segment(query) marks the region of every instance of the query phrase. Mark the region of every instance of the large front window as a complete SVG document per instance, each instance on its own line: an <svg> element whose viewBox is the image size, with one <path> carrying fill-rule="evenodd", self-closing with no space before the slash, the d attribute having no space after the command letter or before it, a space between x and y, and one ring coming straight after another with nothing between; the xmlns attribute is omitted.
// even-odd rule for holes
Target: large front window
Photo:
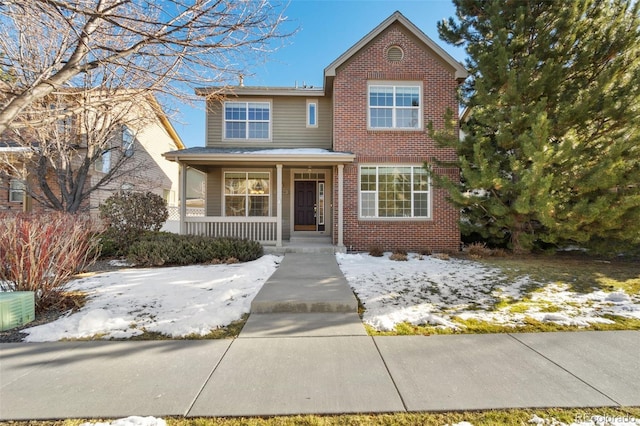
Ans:
<svg viewBox="0 0 640 426"><path fill-rule="evenodd" d="M419 129L421 126L421 92L420 85L372 85L369 85L369 96L368 100L369 112L369 128L374 129Z"/></svg>
<svg viewBox="0 0 640 426"><path fill-rule="evenodd" d="M225 216L270 216L270 173L266 172L224 172L225 188Z"/></svg>
<svg viewBox="0 0 640 426"><path fill-rule="evenodd" d="M360 166L360 217L365 218L430 218L430 180L427 170L419 166Z"/></svg>
<svg viewBox="0 0 640 426"><path fill-rule="evenodd" d="M270 102L224 102L224 131L225 139L237 139L270 140Z"/></svg>

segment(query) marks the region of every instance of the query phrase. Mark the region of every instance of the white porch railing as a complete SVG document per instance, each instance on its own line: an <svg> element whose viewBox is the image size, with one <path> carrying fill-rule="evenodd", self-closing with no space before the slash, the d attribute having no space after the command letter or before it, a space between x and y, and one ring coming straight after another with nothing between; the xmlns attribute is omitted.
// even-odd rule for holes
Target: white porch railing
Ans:
<svg viewBox="0 0 640 426"><path fill-rule="evenodd" d="M197 235L202 235L216 237L233 237L254 240L264 244L276 244L277 240L277 217L185 217L185 228L186 234Z"/></svg>

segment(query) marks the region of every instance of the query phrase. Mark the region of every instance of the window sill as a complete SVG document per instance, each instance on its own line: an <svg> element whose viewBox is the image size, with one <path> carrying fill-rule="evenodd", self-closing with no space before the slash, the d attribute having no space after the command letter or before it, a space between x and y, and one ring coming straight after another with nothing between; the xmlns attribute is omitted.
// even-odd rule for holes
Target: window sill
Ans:
<svg viewBox="0 0 640 426"><path fill-rule="evenodd" d="M367 130L368 133L424 133L425 131L424 129L420 128L372 128L368 127Z"/></svg>
<svg viewBox="0 0 640 426"><path fill-rule="evenodd" d="M391 217L379 218L367 217L363 217L359 216L358 220L362 222L374 222L378 223L385 222L396 224L403 222L409 223L418 222L432 222L434 218L428 217L421 217L413 218L401 217L395 218Z"/></svg>
<svg viewBox="0 0 640 426"><path fill-rule="evenodd" d="M225 143L231 143L229 144L238 143L267 143L272 142L272 139L255 139L251 138L239 139L230 139L224 138L220 140Z"/></svg>

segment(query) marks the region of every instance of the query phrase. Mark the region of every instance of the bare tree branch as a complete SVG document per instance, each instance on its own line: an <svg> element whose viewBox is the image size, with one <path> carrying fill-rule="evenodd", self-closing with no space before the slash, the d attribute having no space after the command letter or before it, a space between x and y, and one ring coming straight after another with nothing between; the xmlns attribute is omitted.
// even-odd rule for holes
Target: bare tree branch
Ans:
<svg viewBox="0 0 640 426"><path fill-rule="evenodd" d="M184 96L194 87L210 84L224 85L235 79L238 74L251 74L246 68L263 53L276 48L275 42L287 35L282 32L281 25L285 19L279 6L263 0L27 0L19 2L0 1L0 72L11 77L0 80L0 134L9 128L27 125L25 119L16 120L23 113L35 119L29 126L44 125L47 121L28 111L35 102L66 88L78 86L78 81L91 74L93 87L100 87L106 80L111 87L152 91Z"/></svg>

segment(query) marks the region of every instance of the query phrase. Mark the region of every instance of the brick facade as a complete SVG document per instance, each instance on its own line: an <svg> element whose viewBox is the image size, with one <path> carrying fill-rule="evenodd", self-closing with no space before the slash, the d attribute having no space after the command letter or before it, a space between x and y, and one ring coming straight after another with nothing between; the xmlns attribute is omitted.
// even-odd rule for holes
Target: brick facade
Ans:
<svg viewBox="0 0 640 426"><path fill-rule="evenodd" d="M454 149L439 148L429 136L425 126L431 121L436 129L444 127L444 117L447 110L452 111L457 119L458 106L456 98L457 83L453 69L401 24L396 22L388 27L375 38L337 68L332 91L334 110L334 150L356 154L356 162L344 167L344 244L348 249L367 250L377 244L386 249L458 251L460 242L460 235L458 226L459 212L447 202L445 191L431 186L432 217L428 219L359 219L359 165L412 165L433 164L434 159L449 161L456 159ZM392 82L397 81L422 82L422 126L420 130L369 130L367 125L368 95L368 82ZM399 46L405 54L401 61L390 61L385 57L389 46ZM454 177L458 177L458 170L435 169L435 173L446 173ZM334 229L334 240L337 233Z"/></svg>

